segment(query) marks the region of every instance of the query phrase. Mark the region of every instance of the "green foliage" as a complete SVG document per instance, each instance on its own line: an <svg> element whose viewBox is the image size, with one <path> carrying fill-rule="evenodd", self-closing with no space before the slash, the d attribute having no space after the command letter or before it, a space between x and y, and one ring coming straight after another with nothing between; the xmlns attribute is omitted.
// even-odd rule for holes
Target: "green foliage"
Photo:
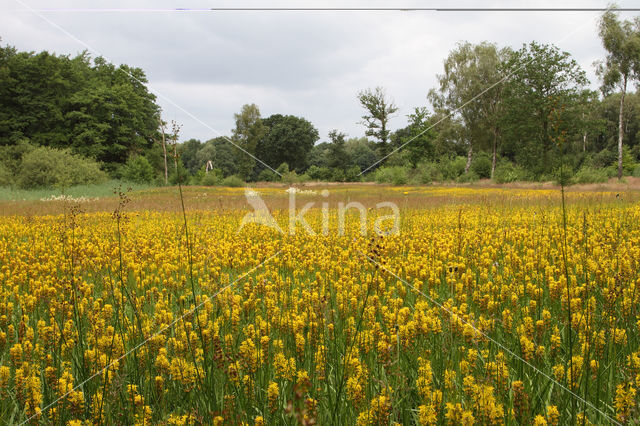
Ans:
<svg viewBox="0 0 640 426"><path fill-rule="evenodd" d="M350 159L350 164L358 166L360 170L364 170L376 162L378 158L375 152L375 148L371 142L366 138L362 137L363 138L350 138L345 143L345 149L347 157Z"/></svg>
<svg viewBox="0 0 640 426"><path fill-rule="evenodd" d="M443 179L448 181L455 180L463 174L466 166L467 158L460 156L450 159L445 159L441 160L440 164L440 168L442 173Z"/></svg>
<svg viewBox="0 0 640 426"><path fill-rule="evenodd" d="M477 152L482 148L487 148L498 141L494 137L498 129L502 111L504 83L490 86L490 82L497 82L507 75L507 71L501 65L512 53L510 49L498 49L495 44L487 42L475 44L465 41L457 44L444 61L444 73L437 75L439 87L429 92L429 98L435 110L446 112L455 110L464 104L464 108L460 109L456 114L463 125L459 129L458 141L464 141L463 148ZM445 122L452 122L448 118ZM478 97L479 92L483 95ZM469 103L471 99L475 100Z"/></svg>
<svg viewBox="0 0 640 426"><path fill-rule="evenodd" d="M96 162L73 153L69 150L62 150L46 147L39 147L24 154L16 178L18 186L24 189L50 187L68 187L74 185L99 183L107 180L107 175L101 170Z"/></svg>
<svg viewBox="0 0 640 426"><path fill-rule="evenodd" d="M157 133L159 108L155 102L155 96L147 91L145 73L140 69L122 65L117 67L100 57L91 60L86 51L73 58L48 53L18 52L10 47L0 48L0 135L0 145L13 145L26 138L34 145L58 148L70 148L73 152L105 164L107 169L112 169L114 164L123 164L131 152L141 152L152 148Z"/></svg>
<svg viewBox="0 0 640 426"><path fill-rule="evenodd" d="M472 170L467 171L469 172L464 173L457 178L457 182L462 183L471 183L476 181L479 180L479 176Z"/></svg>
<svg viewBox="0 0 640 426"><path fill-rule="evenodd" d="M426 107L419 107L414 109L413 113L408 115L409 123L405 128L399 129L392 134L392 140L393 148L398 148L403 147L401 152L407 156L406 160L413 168L422 160L428 159L433 161L435 152L434 141L436 137L434 128L428 129L431 125L429 114ZM365 168L374 163L372 160Z"/></svg>
<svg viewBox="0 0 640 426"><path fill-rule="evenodd" d="M289 173L290 170L288 165L285 161L284 163L280 164L276 170L276 172L282 175Z"/></svg>
<svg viewBox="0 0 640 426"><path fill-rule="evenodd" d="M627 81L640 77L640 28L637 22L627 21L619 21L616 13L612 11L608 11L600 18L599 29L599 33L603 46L607 51L607 55L605 61L599 64L597 71L603 82L603 88L605 92L610 90L617 85L626 85Z"/></svg>
<svg viewBox="0 0 640 426"><path fill-rule="evenodd" d="M184 185L188 185L190 182L190 174L179 158L177 162L177 167L173 159L169 164L169 183L172 185L177 185L179 184Z"/></svg>
<svg viewBox="0 0 640 426"><path fill-rule="evenodd" d="M289 184L300 183L302 180L301 176L300 176L294 171L284 172L280 180L285 183Z"/></svg>
<svg viewBox="0 0 640 426"><path fill-rule="evenodd" d="M260 112L258 106L254 104L247 104L242 107L241 112L234 114L235 122L235 127L233 131L233 140L236 145L234 148L234 154L239 176L245 179L250 177L256 164L255 156L258 143L267 133L269 129L265 125L260 116Z"/></svg>
<svg viewBox="0 0 640 426"><path fill-rule="evenodd" d="M332 176L332 172L330 168L326 167L319 167L313 164L307 171L306 173L311 179L321 181L326 181L330 180Z"/></svg>
<svg viewBox="0 0 640 426"><path fill-rule="evenodd" d="M501 150L503 155L529 170L536 176L549 174L559 166L559 159L566 144L561 147L557 138L561 132L566 141L581 139L583 128L577 125L579 113L576 108L580 104L583 88L587 82L585 73L569 53L560 51L556 46L540 44L533 42L513 53L509 59L503 66L506 72L512 74L512 78L505 82L503 100L503 113L500 121L502 128L503 141Z"/></svg>
<svg viewBox="0 0 640 426"><path fill-rule="evenodd" d="M640 177L640 164L636 164L632 173L632 176L635 177Z"/></svg>
<svg viewBox="0 0 640 426"><path fill-rule="evenodd" d="M308 121L304 118L288 115L274 114L261 121L267 130L264 136L258 142L255 153L258 158L268 164L274 166L278 164L285 163L289 164L290 169L299 172L305 169L308 165L308 156L319 136L317 129ZM258 165L256 166L261 168L264 166Z"/></svg>
<svg viewBox="0 0 640 426"><path fill-rule="evenodd" d="M366 126L365 135L377 139L378 143L378 151L381 156L386 155L389 151L388 141L390 133L388 128L390 117L399 109L392 100L388 99L384 90L381 86L374 89L366 89L358 93L358 99L361 105L367 111L362 117L363 121L360 123Z"/></svg>
<svg viewBox="0 0 640 426"><path fill-rule="evenodd" d="M330 180L334 182L344 182L345 180L345 174L344 170L335 168L336 169L331 169L331 178Z"/></svg>
<svg viewBox="0 0 640 426"><path fill-rule="evenodd" d="M442 181L444 177L440 167L437 163L430 161L423 161L417 165L414 176L418 183L427 184L438 181Z"/></svg>
<svg viewBox="0 0 640 426"><path fill-rule="evenodd" d="M375 178L378 183L389 183L395 185L403 185L407 183L409 179L409 171L406 167L398 166L393 166L389 167L383 167L375 171Z"/></svg>
<svg viewBox="0 0 640 426"><path fill-rule="evenodd" d="M219 169L213 169L208 172L204 174L200 180L200 184L204 186L211 186L220 185L223 180L223 172Z"/></svg>
<svg viewBox="0 0 640 426"><path fill-rule="evenodd" d="M130 182L143 183L149 183L155 180L156 173L147 159L143 156L133 156L128 159L121 172L122 178Z"/></svg>
<svg viewBox="0 0 640 426"><path fill-rule="evenodd" d="M359 166L355 165L353 165L345 170L344 175L344 180L347 182L357 182L361 180L360 173L361 171Z"/></svg>
<svg viewBox="0 0 640 426"><path fill-rule="evenodd" d="M587 166L583 166L576 172L572 179L573 182L581 184L598 183L602 183L607 181L609 177L606 170L601 168L595 168Z"/></svg>
<svg viewBox="0 0 640 426"><path fill-rule="evenodd" d="M527 180L527 176L525 171L521 167L517 166L512 163L508 161L500 161L496 166L493 179L497 183L508 183L518 181Z"/></svg>
<svg viewBox="0 0 640 426"><path fill-rule="evenodd" d="M205 167L208 161L212 162L213 167L222 170L224 176L236 174L237 168L235 153L238 149L232 145L226 137L218 137L213 139L212 139L203 144L196 154L196 163L199 168Z"/></svg>
<svg viewBox="0 0 640 426"><path fill-rule="evenodd" d="M625 145L622 152L623 156L622 160L623 174L626 175L631 175L633 172L636 166L634 158L629 147ZM616 166L617 166L617 161L615 162Z"/></svg>
<svg viewBox="0 0 640 426"><path fill-rule="evenodd" d="M240 177L233 175L232 175L223 179L221 183L222 186L233 187L241 187L245 185L245 183Z"/></svg>
<svg viewBox="0 0 640 426"><path fill-rule="evenodd" d="M480 179L489 179L491 176L492 161L488 154L484 152L479 152L473 159L470 168Z"/></svg>
<svg viewBox="0 0 640 426"><path fill-rule="evenodd" d="M13 175L9 169L5 164L0 162L0 187L12 186L13 182Z"/></svg>
<svg viewBox="0 0 640 426"><path fill-rule="evenodd" d="M617 154L614 152L607 149L604 149L594 155L593 160L593 165L597 168L603 168L613 164L617 164Z"/></svg>
<svg viewBox="0 0 640 426"><path fill-rule="evenodd" d="M313 147L310 151L307 156L307 161L310 166L324 167L328 167L328 162L329 142L321 142Z"/></svg>
<svg viewBox="0 0 640 426"><path fill-rule="evenodd" d="M199 140L195 139L191 139L187 141L178 145L178 153L183 163L188 171L192 174L196 174L202 167L206 165L206 159L203 163L198 157L198 153L203 149L203 144Z"/></svg>
<svg viewBox="0 0 640 426"><path fill-rule="evenodd" d="M279 177L279 176L275 174L272 170L268 169L264 169L259 173L257 178L256 180L260 182L270 182L277 181Z"/></svg>
<svg viewBox="0 0 640 426"><path fill-rule="evenodd" d="M345 145L345 134L334 129L328 134L331 141L328 148L327 161L330 168L339 169L344 171L349 165L351 161L346 152Z"/></svg>
<svg viewBox="0 0 640 426"><path fill-rule="evenodd" d="M25 139L19 141L16 145L12 145L0 146L0 160L7 168L11 174L15 176L18 172L24 155L37 147L33 145Z"/></svg>

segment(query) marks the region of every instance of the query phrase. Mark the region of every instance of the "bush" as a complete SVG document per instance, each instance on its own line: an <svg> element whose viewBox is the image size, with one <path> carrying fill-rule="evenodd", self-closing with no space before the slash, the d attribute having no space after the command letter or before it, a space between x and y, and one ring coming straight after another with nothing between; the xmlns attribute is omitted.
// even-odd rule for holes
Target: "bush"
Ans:
<svg viewBox="0 0 640 426"><path fill-rule="evenodd" d="M345 174L343 170L339 168L333 168L335 169L331 169L332 174L330 180L334 182L344 182L345 180Z"/></svg>
<svg viewBox="0 0 640 426"><path fill-rule="evenodd" d="M596 167L603 168L609 166L617 161L617 153L604 149L596 154L593 158L593 165Z"/></svg>
<svg viewBox="0 0 640 426"><path fill-rule="evenodd" d="M181 160L178 160L176 169L175 162L172 168L170 165L170 168L168 180L171 185L178 185L179 183L182 185L188 185L190 182L191 175L183 164Z"/></svg>
<svg viewBox="0 0 640 426"><path fill-rule="evenodd" d="M479 177L476 173L476 172L470 169L468 172L464 173L457 178L457 182L464 183L470 183L479 180Z"/></svg>
<svg viewBox="0 0 640 426"><path fill-rule="evenodd" d="M360 173L361 171L359 166L355 165L353 165L345 170L344 176L344 180L347 182L357 182L361 180L360 177Z"/></svg>
<svg viewBox="0 0 640 426"><path fill-rule="evenodd" d="M393 166L389 167L383 167L377 170L375 176L377 183L390 183L394 185L402 185L408 183L408 177L409 173L407 168L402 166Z"/></svg>
<svg viewBox="0 0 640 426"><path fill-rule="evenodd" d="M129 157L121 172L122 178L128 181L138 183L149 183L153 181L156 173L148 160L143 156L135 156L133 157Z"/></svg>
<svg viewBox="0 0 640 426"><path fill-rule="evenodd" d="M300 178L295 171L288 171L284 173L283 172L281 179L279 179L283 182L290 184L296 183L300 182Z"/></svg>
<svg viewBox="0 0 640 426"><path fill-rule="evenodd" d="M305 172L312 180L329 181L332 176L332 170L327 167L320 167L313 165Z"/></svg>
<svg viewBox="0 0 640 426"><path fill-rule="evenodd" d="M259 173L257 177L257 181L266 182L273 182L277 180L279 176L275 174L272 170L268 169L264 169Z"/></svg>
<svg viewBox="0 0 640 426"><path fill-rule="evenodd" d="M235 175L231 175L223 179L221 183L222 186L235 187L240 187L245 185L245 182L239 177Z"/></svg>
<svg viewBox="0 0 640 426"><path fill-rule="evenodd" d="M441 170L437 163L429 162L422 162L417 165L416 170L416 174L415 178L419 183L426 184L431 183L435 181L443 181L443 175Z"/></svg>
<svg viewBox="0 0 640 426"><path fill-rule="evenodd" d="M630 175L633 173L635 166L635 159L631 152L630 148L626 144L623 148L623 160L622 158L623 174L626 175ZM617 159L615 164L617 168Z"/></svg>
<svg viewBox="0 0 640 426"><path fill-rule="evenodd" d="M7 186L11 186L13 182L13 177L11 172L7 166L6 166L2 163L0 163L0 187Z"/></svg>
<svg viewBox="0 0 640 426"><path fill-rule="evenodd" d="M290 172L290 170L288 164L285 162L283 162L276 170L280 175L284 175Z"/></svg>
<svg viewBox="0 0 640 426"><path fill-rule="evenodd" d="M223 180L223 175L221 169L213 169L203 175L200 181L200 184L206 186L212 186L219 185Z"/></svg>
<svg viewBox="0 0 640 426"><path fill-rule="evenodd" d="M107 176L95 161L73 154L68 149L62 150L46 147L39 147L24 154L16 178L18 186L25 189L49 187L68 187L74 185L99 183L107 180Z"/></svg>
<svg viewBox="0 0 640 426"><path fill-rule="evenodd" d="M512 163L508 161L502 161L496 165L493 180L497 183L507 183L524 180L527 180L527 174L521 167L517 166Z"/></svg>
<svg viewBox="0 0 640 426"><path fill-rule="evenodd" d="M464 173L464 171L466 166L467 158L459 156L452 159L447 159L443 160L440 164L440 169L442 173L444 180L455 180Z"/></svg>
<svg viewBox="0 0 640 426"><path fill-rule="evenodd" d="M572 180L573 182L582 184L593 183L602 183L608 181L608 175L606 170L601 168L595 168L587 166L583 166L576 172Z"/></svg>
<svg viewBox="0 0 640 426"><path fill-rule="evenodd" d="M640 177L640 164L636 164L633 171L632 176L636 177Z"/></svg>
<svg viewBox="0 0 640 426"><path fill-rule="evenodd" d="M479 178L489 179L491 176L492 161L488 154L484 152L479 152L473 159L470 168Z"/></svg>

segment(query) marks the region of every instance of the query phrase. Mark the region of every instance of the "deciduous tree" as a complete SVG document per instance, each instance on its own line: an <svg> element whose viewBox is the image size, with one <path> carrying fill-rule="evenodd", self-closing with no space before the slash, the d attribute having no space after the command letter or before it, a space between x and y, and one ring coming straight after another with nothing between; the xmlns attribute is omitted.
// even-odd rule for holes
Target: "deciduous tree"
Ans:
<svg viewBox="0 0 640 426"><path fill-rule="evenodd" d="M366 110L366 114L362 116L361 124L366 126L365 134L374 138L378 141L378 149L381 156L387 155L390 151L388 142L390 133L389 126L389 121L394 113L398 111L398 107L394 104L393 100L389 99L381 86L374 89L366 89L358 93L358 99L362 106Z"/></svg>
<svg viewBox="0 0 640 426"><path fill-rule="evenodd" d="M634 21L619 21L617 16L613 11L608 11L602 17L599 24L599 34L603 45L608 53L604 62L598 64L597 71L602 80L602 86L603 92L608 93L615 87L619 88L621 93L619 107L618 130L618 179L622 178L623 168L623 138L624 134L623 119L624 102L628 83L633 80L637 80L640 76L640 18L636 17Z"/></svg>

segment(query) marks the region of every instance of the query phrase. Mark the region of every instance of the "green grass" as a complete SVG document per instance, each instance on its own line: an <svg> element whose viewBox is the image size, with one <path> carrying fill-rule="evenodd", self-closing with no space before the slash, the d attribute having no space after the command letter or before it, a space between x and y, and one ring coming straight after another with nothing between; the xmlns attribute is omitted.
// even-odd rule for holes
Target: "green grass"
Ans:
<svg viewBox="0 0 640 426"><path fill-rule="evenodd" d="M124 190L130 188L134 191L152 188L155 186L148 184L142 184L116 180L110 180L100 184L86 185L79 185L66 188L52 188L32 189L28 190L6 187L0 187L0 201L24 200L26 201L37 200L54 196L67 195L77 198L82 197L89 197L93 198L100 197L109 197L114 196L114 189L120 187Z"/></svg>

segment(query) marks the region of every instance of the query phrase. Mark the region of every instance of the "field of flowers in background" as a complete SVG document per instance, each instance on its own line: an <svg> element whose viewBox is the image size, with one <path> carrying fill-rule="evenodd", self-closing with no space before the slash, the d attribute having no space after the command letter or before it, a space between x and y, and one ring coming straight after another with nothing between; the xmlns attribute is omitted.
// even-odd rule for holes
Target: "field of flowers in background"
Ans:
<svg viewBox="0 0 640 426"><path fill-rule="evenodd" d="M187 193L186 225L182 212L148 204L149 194L133 194L95 202L52 201L51 215L23 214L3 217L0 223L0 422L5 423L64 424L316 424L566 424L572 420L593 424L637 422L640 379L640 263L640 207L636 193L569 192L565 235L559 191L452 188L331 189L331 226L337 222L336 200L350 201L366 193L371 208L379 200L393 199L401 209L400 235L361 236L356 210L348 212L346 233L284 235L254 224L237 231L247 208L242 205L242 192ZM287 199L281 190L264 189L266 202L282 208ZM316 231L320 230L321 209L312 209L305 217ZM274 209L275 220L284 224L288 213Z"/></svg>

